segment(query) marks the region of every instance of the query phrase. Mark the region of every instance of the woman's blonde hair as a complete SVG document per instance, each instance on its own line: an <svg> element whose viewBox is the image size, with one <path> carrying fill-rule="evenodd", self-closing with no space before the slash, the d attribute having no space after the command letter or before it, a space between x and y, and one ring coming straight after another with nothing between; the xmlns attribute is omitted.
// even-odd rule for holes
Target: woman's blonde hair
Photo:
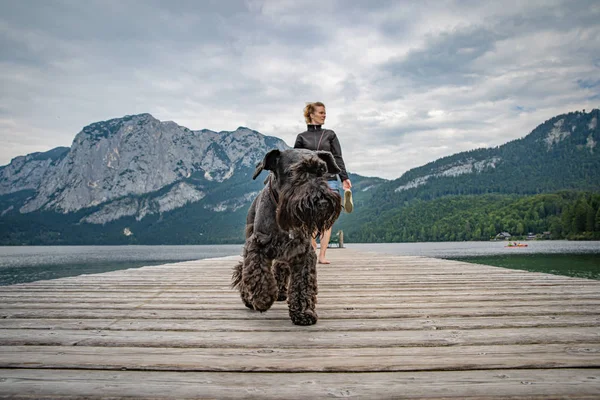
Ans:
<svg viewBox="0 0 600 400"><path fill-rule="evenodd" d="M310 115L314 113L315 112L317 107L324 107L325 109L325 105L321 102L315 102L311 103L307 103L304 109L304 115L306 123L309 124L311 123L311 119Z"/></svg>

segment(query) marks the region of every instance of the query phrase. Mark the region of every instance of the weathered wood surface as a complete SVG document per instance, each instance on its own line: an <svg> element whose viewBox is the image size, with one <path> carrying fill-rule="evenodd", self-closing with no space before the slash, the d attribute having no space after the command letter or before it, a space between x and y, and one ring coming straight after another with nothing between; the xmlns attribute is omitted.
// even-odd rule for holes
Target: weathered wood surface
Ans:
<svg viewBox="0 0 600 400"><path fill-rule="evenodd" d="M319 265L319 324L308 327L294 326L289 320L286 303L277 303L266 313L255 313L245 308L229 284L234 258L195 261L0 287L0 398L287 398L516 398L600 398L600 282L429 258L362 253L347 249L330 250L331 265Z"/></svg>

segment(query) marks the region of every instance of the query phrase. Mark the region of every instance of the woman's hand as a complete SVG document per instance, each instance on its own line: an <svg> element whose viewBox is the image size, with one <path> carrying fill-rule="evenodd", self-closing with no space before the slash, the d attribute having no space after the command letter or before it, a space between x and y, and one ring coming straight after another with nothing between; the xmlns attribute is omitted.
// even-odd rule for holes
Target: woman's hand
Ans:
<svg viewBox="0 0 600 400"><path fill-rule="evenodd" d="M350 179L347 179L342 182L344 191L345 190L350 190L352 186Z"/></svg>

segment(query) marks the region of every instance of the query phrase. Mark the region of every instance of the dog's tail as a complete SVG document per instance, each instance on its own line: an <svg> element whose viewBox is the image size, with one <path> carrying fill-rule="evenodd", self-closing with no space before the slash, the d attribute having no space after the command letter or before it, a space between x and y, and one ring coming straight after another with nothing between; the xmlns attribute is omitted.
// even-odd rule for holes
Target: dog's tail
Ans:
<svg viewBox="0 0 600 400"><path fill-rule="evenodd" d="M240 261L233 269L232 280L231 287L234 289L239 289L239 287L241 283L242 278L242 274L243 262Z"/></svg>

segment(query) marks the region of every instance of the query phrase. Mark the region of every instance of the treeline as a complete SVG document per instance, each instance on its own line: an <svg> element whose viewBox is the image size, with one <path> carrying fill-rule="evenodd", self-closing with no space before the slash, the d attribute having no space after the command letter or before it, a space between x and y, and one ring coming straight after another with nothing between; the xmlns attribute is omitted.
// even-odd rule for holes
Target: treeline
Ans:
<svg viewBox="0 0 600 400"><path fill-rule="evenodd" d="M343 214L333 230L343 229L345 242L481 241L493 239L498 233L507 232L516 237L550 232L549 239L600 240L600 193L562 191L557 193L524 196L495 194L448 196L428 201L417 199L390 210L379 212L375 209L365 207L365 203L376 199L357 197L355 214ZM79 223L84 214L61 214L48 212L24 214L13 214L0 219L0 245L31 245L170 244L210 244L243 243L243 237L246 208L241 208L232 213L204 213L200 203L170 211L167 215L152 215L138 221L133 218L125 218L102 225ZM134 233L130 236L123 235L125 227Z"/></svg>
<svg viewBox="0 0 600 400"><path fill-rule="evenodd" d="M0 219L0 246L15 245L141 245L227 244L243 243L244 233L245 209L238 210L233 213L210 213L202 212L201 205L195 204L190 207L184 207L168 212L167 216L154 214L138 221L133 217L126 217L104 224L92 224L79 222L86 215L82 212L62 214L45 211L25 214L12 214ZM133 234L128 236L123 233L126 228Z"/></svg>
<svg viewBox="0 0 600 400"><path fill-rule="evenodd" d="M416 200L398 209L387 211L378 215L362 215L360 219L367 222L352 225L350 217L345 220L343 226L346 242L405 242L428 241L476 241L493 239L498 233L507 232L514 236L523 237L529 233L540 234L550 232L549 239L600 240L600 194L585 192L562 191L557 193L526 196L512 195L482 195L450 196L428 201Z"/></svg>

